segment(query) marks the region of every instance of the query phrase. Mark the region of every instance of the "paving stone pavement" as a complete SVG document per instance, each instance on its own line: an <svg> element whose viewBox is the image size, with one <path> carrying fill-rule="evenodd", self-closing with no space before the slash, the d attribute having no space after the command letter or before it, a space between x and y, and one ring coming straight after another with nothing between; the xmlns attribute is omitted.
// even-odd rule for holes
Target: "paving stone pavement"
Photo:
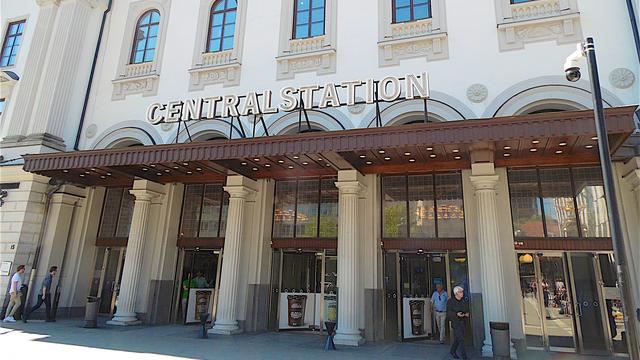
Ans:
<svg viewBox="0 0 640 360"><path fill-rule="evenodd" d="M82 320L63 320L53 323L31 321L27 324L19 322L14 324L0 323L0 347L2 355L15 355L22 359L34 359L43 355L48 359L109 359L113 360L130 359L306 359L450 359L447 345L435 345L418 342L406 343L368 343L358 348L339 346L337 351L323 351L324 337L314 334L294 332L247 334L232 336L210 335L208 339L198 339L198 327L177 325L118 327L103 325L95 329L84 329ZM594 360L602 358L563 354L539 353L527 353L523 359L587 359Z"/></svg>

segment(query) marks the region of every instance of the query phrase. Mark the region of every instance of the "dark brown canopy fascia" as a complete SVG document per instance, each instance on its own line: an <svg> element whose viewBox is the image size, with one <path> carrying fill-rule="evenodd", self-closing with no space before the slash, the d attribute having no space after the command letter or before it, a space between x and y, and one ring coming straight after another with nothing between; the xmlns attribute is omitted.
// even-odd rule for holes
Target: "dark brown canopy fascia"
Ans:
<svg viewBox="0 0 640 360"><path fill-rule="evenodd" d="M476 142L493 143L496 150L496 161L502 165L530 163L550 155L549 161L571 161L567 156L574 156L582 162L597 161L597 151L584 149L595 134L593 111L586 110L495 118L346 130L289 135L112 149L90 150L25 156L24 170L44 175L87 184L107 185L115 179L140 177L161 182L203 180L215 177L223 178L229 170L255 178L330 174L342 169L355 168L364 173L383 172L410 172L414 169L465 168L470 163L469 147ZM634 116L635 106L605 109L606 120L612 151L616 150L635 129ZM531 139L537 139L541 150L535 154L529 152ZM553 157L557 143L566 143L560 149L562 156ZM508 159L503 154L503 148L513 149Z"/></svg>

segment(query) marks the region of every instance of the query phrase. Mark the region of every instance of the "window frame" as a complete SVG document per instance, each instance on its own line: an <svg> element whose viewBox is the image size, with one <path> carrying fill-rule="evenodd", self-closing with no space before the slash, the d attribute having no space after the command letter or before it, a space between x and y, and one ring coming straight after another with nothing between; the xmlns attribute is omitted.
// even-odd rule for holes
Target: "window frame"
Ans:
<svg viewBox="0 0 640 360"><path fill-rule="evenodd" d="M302 37L296 37L296 31L298 19L298 0L294 0L294 4L292 24L292 33L291 38L292 40L309 39L315 37L322 36L326 35L326 0L321 0L323 4L322 8L323 10L323 18L322 22L323 28L322 34L316 35L311 35L312 23L312 18L313 6L314 0L307 0L311 2L309 3L308 16L308 24L307 32L308 36ZM316 1L321 1L319 0L315 0Z"/></svg>
<svg viewBox="0 0 640 360"><path fill-rule="evenodd" d="M238 1L236 1L236 6L233 8L227 8L228 0L217 0L212 3L209 13L209 18L206 43L205 46L205 51L208 53L214 53L218 52L227 51L234 49L236 45L236 38L236 24L238 20ZM232 11L236 13L236 19L234 23L233 40L233 46L229 49L223 49L224 30L226 26L226 18L227 14ZM223 14L222 29L219 41L220 43L220 50L212 51L210 47L212 39L211 37L213 25L213 18L215 14ZM214 11L215 5L222 1L224 2L224 9L220 11Z"/></svg>
<svg viewBox="0 0 640 360"><path fill-rule="evenodd" d="M227 193L224 189L224 183L213 182L215 183L191 183L185 184L182 199L182 204L178 228L178 241L183 243L185 239L189 240L196 239L225 239L225 234L221 229L222 219L224 211L223 210L224 206L229 204L229 197ZM206 187L208 185L219 185L223 188L220 194L220 202L218 220L217 236L211 237L201 237L200 235L202 223L202 214L204 203ZM195 186L199 185L202 186L202 190L200 194L200 201L198 223L196 229L196 236L183 236L182 234L183 220L185 208L185 198L187 194L187 186ZM226 219L225 221L225 232L226 230Z"/></svg>
<svg viewBox="0 0 640 360"><path fill-rule="evenodd" d="M429 10L429 16L425 18L415 19L414 14L414 0L409 0L410 17L409 20L403 21L396 21L396 6L397 0L392 0L392 24L398 24L411 22L429 19L433 17L432 6L432 0L427 0L427 7Z"/></svg>
<svg viewBox="0 0 640 360"><path fill-rule="evenodd" d="M130 56L129 60L129 64L133 65L137 64L152 63L156 60L159 38L160 38L160 25L162 20L162 16L160 10L154 8L146 11L140 16L137 21L134 29L133 42L131 48ZM156 40L156 44L153 49L154 55L152 59L147 61L144 60L149 50L147 46L148 44L149 38L148 34L145 38L145 45L143 51L142 61L138 62L135 62L135 58L137 42L137 38L138 32L142 27L146 27L150 30L155 25L157 29ZM147 24L141 25L141 21L150 13L149 23ZM153 13L157 13L159 19L157 22L153 22Z"/></svg>
<svg viewBox="0 0 640 360"><path fill-rule="evenodd" d="M21 46L24 35L24 30L26 27L26 19L21 19L19 20L12 21L7 24L2 46L0 50L0 68L10 67L15 66L17 60L17 56ZM9 40L11 38L15 38L19 36L22 42L17 45L17 48L14 61L13 63L9 63L2 65L1 61ZM22 32L17 32L14 34L10 34L10 30L13 25L17 25L19 29L20 24L24 24ZM16 46L14 41L14 43L11 47L11 51L9 52L8 61L10 61L13 50Z"/></svg>
<svg viewBox="0 0 640 360"><path fill-rule="evenodd" d="M122 206L128 193L130 195L131 186L126 186L124 187L115 187L107 188L104 194L103 198L103 202L99 219L98 230L96 236L98 242L102 241L119 240L124 241L125 245L128 240L128 235L125 237L121 237L117 236L118 232L118 228L120 216L122 211ZM119 198L119 202L115 216L115 222L113 232L110 236L100 236L103 228L103 219L105 215L105 211L107 206L107 201L108 190L118 188L123 190ZM129 228L131 225L133 214L133 210L131 217L129 220ZM135 197L133 197L134 207L135 205Z"/></svg>

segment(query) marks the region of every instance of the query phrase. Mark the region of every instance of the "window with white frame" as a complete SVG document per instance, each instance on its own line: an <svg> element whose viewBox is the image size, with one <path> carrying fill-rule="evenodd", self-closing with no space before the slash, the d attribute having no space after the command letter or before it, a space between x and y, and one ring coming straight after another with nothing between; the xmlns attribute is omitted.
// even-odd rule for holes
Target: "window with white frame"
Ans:
<svg viewBox="0 0 640 360"><path fill-rule="evenodd" d="M240 83L242 47L245 29L247 0L200 0L192 65L188 71L190 75L190 83L189 87L190 91L202 90L206 86L213 84L223 84L223 86L234 86Z"/></svg>
<svg viewBox="0 0 640 360"><path fill-rule="evenodd" d="M26 20L22 20L9 23L5 35L2 50L0 57L0 67L6 67L14 65L16 61L18 51L20 47L22 40Z"/></svg>
<svg viewBox="0 0 640 360"><path fill-rule="evenodd" d="M378 41L379 55L379 62L380 66L398 65L401 60L411 58L424 58L429 61L444 59L448 58L448 39L446 25L445 0L378 0L379 16L379 37Z"/></svg>
<svg viewBox="0 0 640 360"><path fill-rule="evenodd" d="M576 0L495 0L499 45L501 51L520 49L524 48L525 44L544 41L555 41L559 44L579 42L582 38L582 34L579 13Z"/></svg>
<svg viewBox="0 0 640 360"><path fill-rule="evenodd" d="M282 0L279 48L277 60L277 79L293 79L296 73L309 72L315 72L319 75L336 72L336 27L337 21L336 16L337 12L337 0Z"/></svg>
<svg viewBox="0 0 640 360"><path fill-rule="evenodd" d="M112 100L120 100L130 95L137 94L144 96L151 96L157 93L160 72L171 0L138 0L130 3L124 30L116 75L113 81L113 87Z"/></svg>

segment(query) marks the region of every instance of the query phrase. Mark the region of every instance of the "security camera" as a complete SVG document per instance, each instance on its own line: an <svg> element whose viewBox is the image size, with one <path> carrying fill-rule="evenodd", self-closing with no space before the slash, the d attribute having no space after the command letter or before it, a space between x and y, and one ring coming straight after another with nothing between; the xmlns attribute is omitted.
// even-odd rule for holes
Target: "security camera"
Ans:
<svg viewBox="0 0 640 360"><path fill-rule="evenodd" d="M564 69L567 80L571 82L577 82L581 77L581 73L579 63L582 58L584 58L585 54L583 48L583 44L579 43L576 50L571 54L567 57L564 65Z"/></svg>

